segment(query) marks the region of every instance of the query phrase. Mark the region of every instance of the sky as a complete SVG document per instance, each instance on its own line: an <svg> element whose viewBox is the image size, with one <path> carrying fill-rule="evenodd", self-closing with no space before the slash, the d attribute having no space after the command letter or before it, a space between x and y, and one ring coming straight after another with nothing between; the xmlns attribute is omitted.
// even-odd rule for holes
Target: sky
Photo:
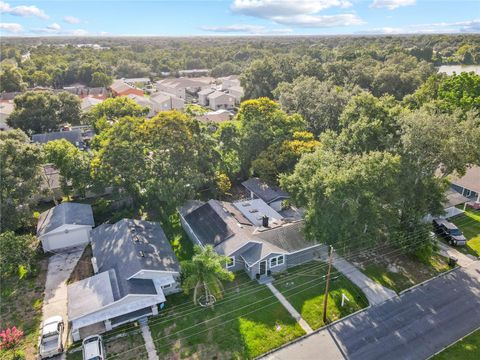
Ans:
<svg viewBox="0 0 480 360"><path fill-rule="evenodd" d="M0 36L202 36L253 35L295 35L376 34L445 33L480 33L480 0L343 0L179 0L175 1L153 0L105 0L101 1L85 0L44 0L6 1L0 0Z"/></svg>

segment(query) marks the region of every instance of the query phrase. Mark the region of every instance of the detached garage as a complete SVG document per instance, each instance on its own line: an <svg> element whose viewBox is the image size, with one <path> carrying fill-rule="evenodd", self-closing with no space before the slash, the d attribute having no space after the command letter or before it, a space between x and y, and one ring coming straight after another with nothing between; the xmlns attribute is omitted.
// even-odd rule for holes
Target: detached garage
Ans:
<svg viewBox="0 0 480 360"><path fill-rule="evenodd" d="M37 237L41 240L43 248L45 252L74 247L87 244L90 240L90 232L94 224L93 214L91 206L87 204L82 204L65 202L44 212L40 215L37 227Z"/></svg>

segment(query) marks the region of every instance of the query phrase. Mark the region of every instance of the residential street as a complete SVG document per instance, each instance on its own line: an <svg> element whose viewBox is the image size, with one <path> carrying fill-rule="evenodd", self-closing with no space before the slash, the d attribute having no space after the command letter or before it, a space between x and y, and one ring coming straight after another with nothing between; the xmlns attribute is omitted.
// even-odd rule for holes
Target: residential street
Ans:
<svg viewBox="0 0 480 360"><path fill-rule="evenodd" d="M480 326L480 261L475 261L469 265L437 278L398 297L339 322L332 326L265 357L267 359L311 359L318 358L319 354L335 353L335 341L347 359L410 359L418 360L427 358Z"/></svg>

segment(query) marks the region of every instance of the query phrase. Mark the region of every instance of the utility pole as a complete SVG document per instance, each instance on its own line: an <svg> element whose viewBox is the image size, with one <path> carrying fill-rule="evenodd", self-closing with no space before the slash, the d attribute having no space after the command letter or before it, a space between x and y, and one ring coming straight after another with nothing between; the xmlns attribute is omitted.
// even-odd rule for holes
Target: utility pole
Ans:
<svg viewBox="0 0 480 360"><path fill-rule="evenodd" d="M327 321L327 307L328 301L329 287L331 270L333 258L333 251L334 253L333 246L331 246L330 244L329 251L328 268L326 281L326 285L324 299L323 318L323 322L326 323Z"/></svg>

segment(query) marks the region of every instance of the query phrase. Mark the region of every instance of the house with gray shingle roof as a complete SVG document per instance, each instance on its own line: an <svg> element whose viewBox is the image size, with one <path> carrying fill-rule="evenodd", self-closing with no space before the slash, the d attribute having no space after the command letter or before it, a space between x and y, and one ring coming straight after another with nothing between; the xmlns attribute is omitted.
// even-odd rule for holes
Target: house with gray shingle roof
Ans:
<svg viewBox="0 0 480 360"><path fill-rule="evenodd" d="M45 144L51 141L57 140L64 139L68 141L80 149L85 149L85 144L82 135L82 131L78 129L75 130L65 131L36 134L32 135L32 142L36 143Z"/></svg>
<svg viewBox="0 0 480 360"><path fill-rule="evenodd" d="M290 197L288 193L276 186L269 185L264 181L259 178L255 177L256 178L250 178L241 184L249 191L251 199L259 198L275 209L281 209L282 205L282 202Z"/></svg>
<svg viewBox="0 0 480 360"><path fill-rule="evenodd" d="M94 225L94 221L92 209L89 204L82 204L78 203L64 202L42 213L39 217L37 225L37 237L41 240L43 249L46 252L85 245L90 241L90 231Z"/></svg>
<svg viewBox="0 0 480 360"><path fill-rule="evenodd" d="M95 275L69 285L67 290L68 294L68 315L71 325L73 340L78 340L94 333L100 333L140 318L158 314L159 306L163 307L167 295L173 293L181 291L179 283L180 269L178 261L159 223L153 222L127 219L123 219L112 225L104 223L91 231L92 263Z"/></svg>
<svg viewBox="0 0 480 360"><path fill-rule="evenodd" d="M192 241L202 247L212 245L217 253L230 257L231 261L225 266L233 271L244 270L252 279L256 278L262 280L269 277L272 273L279 272L319 257L325 250L323 245L306 239L303 232L304 223L300 213L293 210L287 211L277 211L260 198L238 201L232 203L214 200L206 202L190 201L179 208L181 222L183 227Z"/></svg>

